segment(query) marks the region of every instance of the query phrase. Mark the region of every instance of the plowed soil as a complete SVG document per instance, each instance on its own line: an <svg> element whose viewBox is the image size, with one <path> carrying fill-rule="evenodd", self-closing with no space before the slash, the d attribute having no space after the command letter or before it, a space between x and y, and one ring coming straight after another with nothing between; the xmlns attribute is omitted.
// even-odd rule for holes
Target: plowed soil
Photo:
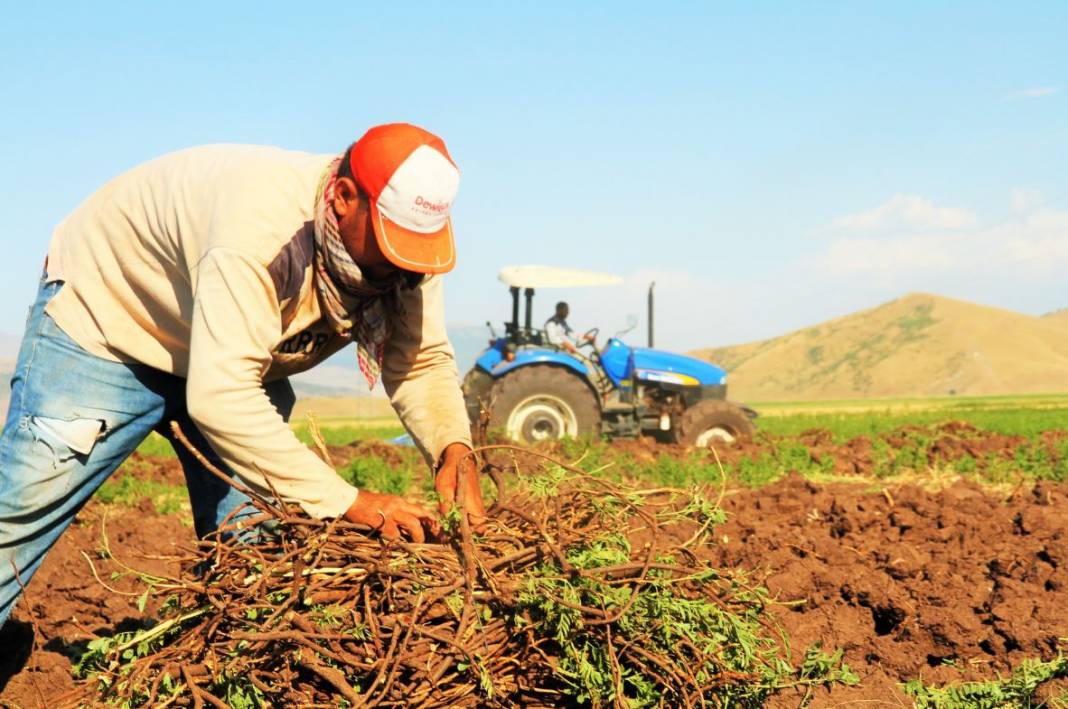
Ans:
<svg viewBox="0 0 1068 709"><path fill-rule="evenodd" d="M768 608L798 651L818 640L826 649L843 648L846 662L862 677L861 686L814 693L811 706L911 706L897 684L920 676L929 683L995 678L1026 658L1052 659L1068 628L1068 486L1057 484L1020 485L1012 494L994 492L960 481L937 491L904 484L872 492L865 484L817 485L793 475L759 490L730 490L723 502L730 515L707 554L720 564L753 569L754 580L765 584L778 602ZM175 573L180 563L176 558L194 542L187 512L159 516L149 501L136 508L90 504L50 554L8 626L0 634L0 704L34 707L72 687L70 658L92 637L133 627L143 615L136 610L136 581L109 578L117 563L101 558L103 516L107 512L107 537L115 556L131 566L151 572ZM814 449L843 458L854 472L862 472L866 446L860 438L839 445L815 432L805 441ZM153 475L178 484L182 477L174 461L161 461ZM991 436L983 452L1012 449L1013 441ZM107 589L95 580L83 553L94 559L101 579L128 597ZM785 694L771 704L785 707L801 705L802 694ZM642 443L620 443L627 455L650 455ZM335 464L364 450L331 449ZM32 622L37 625L36 652L26 660ZM986 438L969 431L968 441Z"/></svg>
<svg viewBox="0 0 1068 709"><path fill-rule="evenodd" d="M115 558L134 568L151 574L178 575L179 561L156 558L162 556L179 556L196 541L187 513L175 515L158 515L149 499L136 508L108 507L91 501L50 552L12 616L0 633L0 706L34 707L46 704L57 695L73 687L72 660L95 637L138 628L141 619L159 609L151 599L142 615L135 603L143 588L133 577L111 578L112 572L122 570L117 562L102 558L104 532ZM36 651L28 658L24 657L33 634L33 623L37 626ZM101 581L96 579L84 554L92 559ZM106 582L116 593L102 586Z"/></svg>
<svg viewBox="0 0 1068 709"><path fill-rule="evenodd" d="M784 604L771 608L798 649L820 640L826 648L843 648L847 663L863 677L861 687L836 689L825 701L835 705L850 699L904 699L894 684L921 676L928 684L992 678L1029 658L1052 659L1068 627L1068 548L1064 530L1068 519L1068 488L1043 482L1004 501L970 483L958 482L934 494L914 486L891 487L880 493L865 492L852 485L818 486L795 476L757 491L737 492L724 501L730 520L720 528L720 546L712 552L721 564L755 569L771 593Z"/></svg>
<svg viewBox="0 0 1068 709"><path fill-rule="evenodd" d="M998 434L980 429L968 423L951 421L929 427L905 426L875 438L863 435L838 442L829 430L812 428L796 437L796 441L804 446L813 461L830 460L833 474L842 475L869 475L875 472L878 462L876 443L881 444L892 458L904 449L920 454L932 464L952 463L966 457L976 462L975 470L981 470L993 461L1013 461L1022 447L1028 447L1031 443L1026 436ZM649 438L635 440L620 440L612 443L615 450L643 463L653 463L659 455L667 455L683 458L693 451L670 444L654 444ZM778 438L759 434L756 438L718 447L717 451L724 464L733 464L744 458L754 459L774 452ZM1068 430L1044 431L1036 440L1049 463L1060 463L1062 456L1060 446L1068 437Z"/></svg>

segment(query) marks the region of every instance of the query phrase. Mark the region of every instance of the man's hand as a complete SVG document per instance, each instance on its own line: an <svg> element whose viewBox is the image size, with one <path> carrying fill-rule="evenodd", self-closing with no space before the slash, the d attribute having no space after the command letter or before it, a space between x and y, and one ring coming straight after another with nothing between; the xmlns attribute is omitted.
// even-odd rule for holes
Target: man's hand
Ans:
<svg viewBox="0 0 1068 709"><path fill-rule="evenodd" d="M480 487L478 473L475 468L475 459L473 455L467 455L471 449L463 443L452 443L444 451L435 478L435 487L439 496L439 508L443 516L447 515L455 503L458 507L461 496L464 503L463 507L467 510L469 523L477 531L481 531L486 521L485 510ZM463 485L461 489L459 481L462 468Z"/></svg>
<svg viewBox="0 0 1068 709"><path fill-rule="evenodd" d="M360 490L356 500L343 517L348 521L377 529L383 537L389 539L399 539L403 535L416 543L424 543L427 531L435 537L441 529L439 523L431 511L422 506L411 503L398 496Z"/></svg>

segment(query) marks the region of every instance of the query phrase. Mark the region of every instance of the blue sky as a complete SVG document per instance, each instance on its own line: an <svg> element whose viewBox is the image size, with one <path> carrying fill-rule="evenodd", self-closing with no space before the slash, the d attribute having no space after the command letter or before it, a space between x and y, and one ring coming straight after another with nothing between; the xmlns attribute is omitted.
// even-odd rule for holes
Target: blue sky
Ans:
<svg viewBox="0 0 1068 709"><path fill-rule="evenodd" d="M643 308L645 283L658 280L658 340L680 350L767 337L920 290L1041 315L1068 302L1068 2L564 3L341 3L312 5L260 3L24 3L6 9L0 32L0 208L6 256L1 262L0 332L19 333L53 226L95 188L128 167L174 149L209 142L263 143L318 152L338 152L372 124L399 119L419 123L443 135L464 174L454 217L461 259L447 286L450 322L471 324L504 319L509 308L495 272L505 264L536 263L615 271L627 284L602 291L547 292L540 297L540 319L560 296L572 301L572 325L612 331Z"/></svg>

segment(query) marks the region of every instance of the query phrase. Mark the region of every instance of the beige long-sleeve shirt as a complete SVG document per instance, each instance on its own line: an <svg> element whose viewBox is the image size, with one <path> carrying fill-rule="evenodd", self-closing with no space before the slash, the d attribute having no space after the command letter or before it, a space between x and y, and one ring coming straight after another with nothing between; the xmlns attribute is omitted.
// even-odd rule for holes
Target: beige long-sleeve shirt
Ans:
<svg viewBox="0 0 1068 709"><path fill-rule="evenodd" d="M313 278L314 198L319 179L332 157L257 146L211 145L173 153L139 166L108 183L74 211L55 230L48 257L48 279L66 281L46 310L67 334L90 353L113 360L142 363L187 379L187 411L221 459L254 488L266 492L265 475L282 497L299 503L309 514L321 518L341 515L355 501L357 492L299 441L270 403L261 384L308 369L347 344L323 319ZM470 443L470 431L452 350L445 333L441 277L429 277L403 295L404 315L397 320L384 357L382 381L402 422L432 466L450 442ZM354 362L353 377L361 376Z"/></svg>

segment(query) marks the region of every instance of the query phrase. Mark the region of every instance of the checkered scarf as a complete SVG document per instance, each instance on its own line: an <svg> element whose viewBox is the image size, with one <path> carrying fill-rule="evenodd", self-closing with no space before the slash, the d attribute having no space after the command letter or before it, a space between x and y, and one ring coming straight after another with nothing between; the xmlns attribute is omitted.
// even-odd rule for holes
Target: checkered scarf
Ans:
<svg viewBox="0 0 1068 709"><path fill-rule="evenodd" d="M356 344L358 365L370 388L374 387L380 376L384 353L392 330L392 317L403 313L400 301L400 291L407 283L401 270L385 282L373 282L364 276L342 242L336 216L332 207L340 162L340 156L328 166L321 178L316 197L314 230L315 252L314 259L315 283L326 318L338 334L352 339Z"/></svg>

